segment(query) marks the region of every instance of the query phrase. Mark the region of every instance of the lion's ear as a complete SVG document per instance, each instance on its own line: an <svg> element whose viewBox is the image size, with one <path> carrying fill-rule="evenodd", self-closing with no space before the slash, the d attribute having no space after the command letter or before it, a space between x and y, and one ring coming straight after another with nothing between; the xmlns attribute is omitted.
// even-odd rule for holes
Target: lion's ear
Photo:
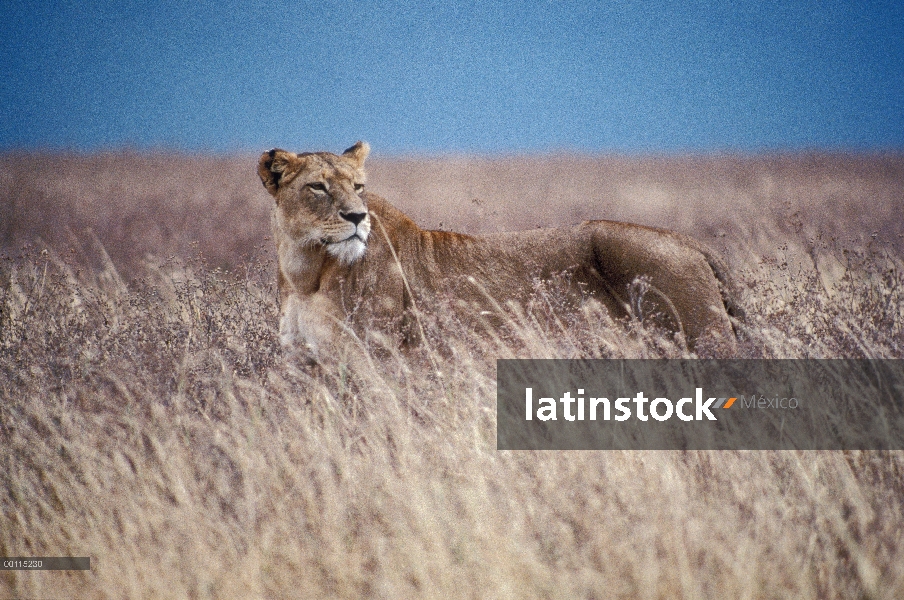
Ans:
<svg viewBox="0 0 904 600"><path fill-rule="evenodd" d="M345 150L342 156L350 159L355 162L357 167L361 168L370 151L370 147L368 143L363 141L358 141L351 147Z"/></svg>
<svg viewBox="0 0 904 600"><path fill-rule="evenodd" d="M275 196L279 188L279 184L283 174L293 158L297 158L295 154L281 149L274 149L263 153L260 158L258 168L258 173L263 184L270 194Z"/></svg>

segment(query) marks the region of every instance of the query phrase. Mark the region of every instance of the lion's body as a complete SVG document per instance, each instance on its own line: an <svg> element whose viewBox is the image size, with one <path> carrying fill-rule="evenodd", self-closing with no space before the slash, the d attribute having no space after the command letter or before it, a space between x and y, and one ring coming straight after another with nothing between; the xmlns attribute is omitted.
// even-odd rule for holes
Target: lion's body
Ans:
<svg viewBox="0 0 904 600"><path fill-rule="evenodd" d="M525 305L536 291L536 282L555 280L577 304L591 297L603 304L614 319L636 313L640 307L630 305L640 284L645 290L645 311L655 313L693 347L703 340L720 354L731 354L736 344L726 306L731 306L726 270L718 259L699 243L673 232L611 221L590 221L569 227L475 236L423 229L380 197L363 192L363 163L368 148L360 143L340 156L324 153L313 155L263 154L260 167L261 179L277 200L274 229L278 252L282 340L288 346L307 346L317 351L341 331L342 323L360 323L398 334L404 340L411 338L411 310L438 299L453 299L470 314L490 313L512 300ZM330 216L317 182L327 187L335 216ZM342 232L335 242L324 235L330 226ZM351 210L367 211L367 217L347 217ZM280 175L274 183L271 173L292 173L292 181ZM272 165L282 157L286 164L275 171Z"/></svg>

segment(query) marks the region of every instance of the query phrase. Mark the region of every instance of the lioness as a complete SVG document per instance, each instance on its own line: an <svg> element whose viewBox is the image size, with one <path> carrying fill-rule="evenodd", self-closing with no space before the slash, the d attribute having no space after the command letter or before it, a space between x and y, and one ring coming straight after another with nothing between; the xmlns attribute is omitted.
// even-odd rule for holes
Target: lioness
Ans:
<svg viewBox="0 0 904 600"><path fill-rule="evenodd" d="M348 326L363 323L399 334L401 343L412 342L412 308L449 292L480 314L499 310L510 300L525 302L535 290L534 283L566 272L565 284L578 302L592 297L604 305L615 319L644 311L685 339L691 349L707 349L706 354L731 355L737 345L727 309L733 308L726 268L710 251L692 239L669 231L613 221L588 221L573 226L478 236L422 229L384 199L365 191L364 163L370 146L360 141L340 155L324 152L297 154L276 148L261 155L258 170L261 181L276 202L273 225L278 257L278 284L281 302L280 337L284 346L319 352ZM644 292L644 309L636 301L638 289Z"/></svg>

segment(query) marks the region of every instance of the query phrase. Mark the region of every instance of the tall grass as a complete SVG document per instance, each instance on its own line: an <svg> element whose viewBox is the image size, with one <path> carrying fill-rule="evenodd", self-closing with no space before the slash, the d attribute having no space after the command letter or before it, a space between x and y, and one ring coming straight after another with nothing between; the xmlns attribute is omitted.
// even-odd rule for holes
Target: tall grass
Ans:
<svg viewBox="0 0 904 600"><path fill-rule="evenodd" d="M539 285L536 309L514 314L504 331L468 329L451 312L426 306L420 316L428 343L406 355L374 331L353 340L330 362L312 367L283 359L277 343L275 281L266 230L266 201L246 161L182 157L6 157L2 169L6 253L0 271L0 555L91 556L91 572L0 572L0 597L351 597L898 598L904 593L904 452L500 452L495 450L495 358L673 356L682 352L653 332L624 329L591 308L563 323L554 319L555 294ZM608 190L631 190L639 204L645 189L660 189L658 204L633 219L658 226L683 207L694 219L676 224L721 249L738 274L748 319L740 324L744 356L814 358L853 357L904 358L904 271L895 222L873 228L870 219L903 207L902 160L789 157L783 160L691 159L571 159L574 189L592 189L594 165L608 175ZM389 161L375 165L370 188L396 173L403 182L420 173L461 206L480 210L534 193L535 179L520 183L517 175L558 164L552 160L466 161L468 172L444 180L431 176L455 161ZM873 214L858 214L841 225L824 215L824 206L845 207L873 193ZM473 201L466 180L487 181L503 173L498 198ZM25 179L26 167L63 160L66 168ZM578 213L606 198L571 197L559 201ZM721 192L736 210L710 210ZM119 193L104 191L100 183L119 177ZM766 176L773 182L768 198L761 193ZM807 180L818 191L804 198Z"/></svg>

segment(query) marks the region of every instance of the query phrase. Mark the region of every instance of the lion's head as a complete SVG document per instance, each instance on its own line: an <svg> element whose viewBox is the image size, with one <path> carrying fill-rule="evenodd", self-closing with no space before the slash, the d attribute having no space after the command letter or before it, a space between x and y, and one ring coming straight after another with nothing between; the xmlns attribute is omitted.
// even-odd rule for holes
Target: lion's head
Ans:
<svg viewBox="0 0 904 600"><path fill-rule="evenodd" d="M371 227L371 223L363 193L365 180L363 165L370 150L368 144L360 141L340 155L324 152L298 154L275 148L260 157L258 171L265 188L276 198L278 229L288 235L293 243L306 247L320 247L344 264L351 264L364 254Z"/></svg>

